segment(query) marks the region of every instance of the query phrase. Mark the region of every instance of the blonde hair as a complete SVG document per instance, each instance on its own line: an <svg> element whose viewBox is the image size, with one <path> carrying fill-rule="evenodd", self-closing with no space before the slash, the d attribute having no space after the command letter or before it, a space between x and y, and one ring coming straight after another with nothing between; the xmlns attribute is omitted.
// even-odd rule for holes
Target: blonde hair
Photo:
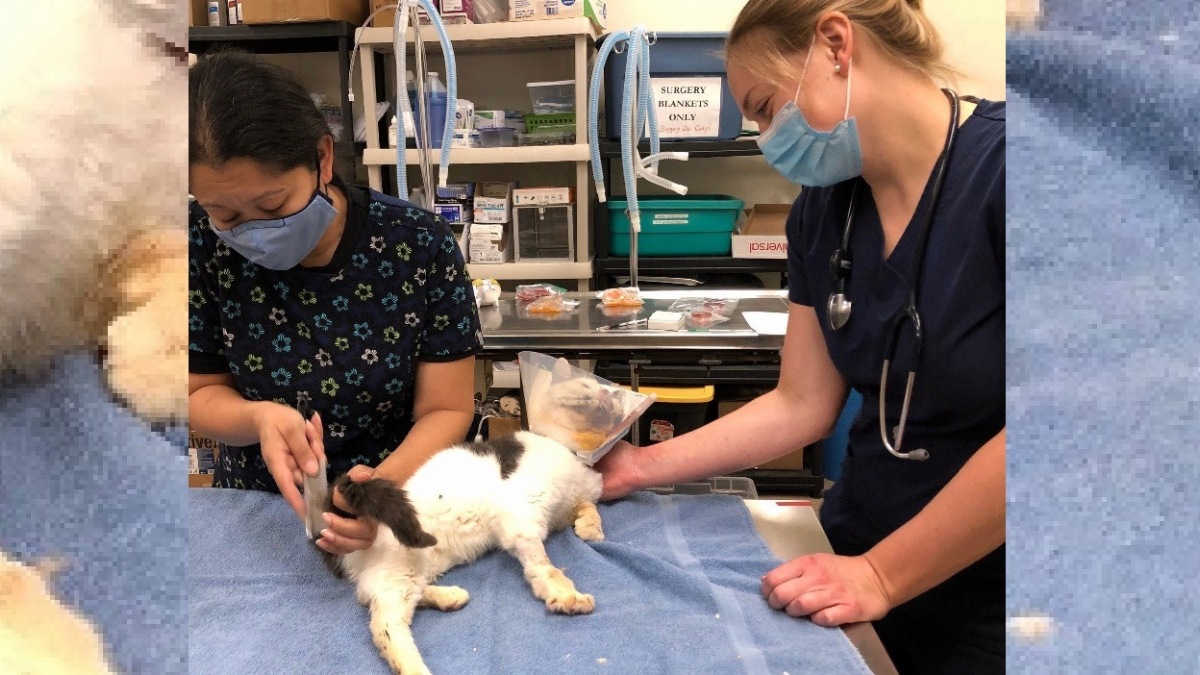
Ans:
<svg viewBox="0 0 1200 675"><path fill-rule="evenodd" d="M923 0L749 0L738 16L727 38L725 52L727 62L735 59L757 75L773 81L788 57L809 48L819 18L828 11L842 12L866 38L894 62L911 71L943 83L953 83L960 73L943 61L943 43L932 23L922 9Z"/></svg>

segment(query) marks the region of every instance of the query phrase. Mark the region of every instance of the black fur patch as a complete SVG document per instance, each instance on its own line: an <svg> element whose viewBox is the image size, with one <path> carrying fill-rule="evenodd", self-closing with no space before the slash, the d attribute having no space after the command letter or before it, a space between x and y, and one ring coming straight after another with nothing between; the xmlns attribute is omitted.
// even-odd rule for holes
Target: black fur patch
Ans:
<svg viewBox="0 0 1200 675"><path fill-rule="evenodd" d="M349 506L358 513L374 519L388 526L402 544L410 548L423 548L435 545L437 540L421 528L417 515L404 490L391 481L377 478L360 483L352 482L348 475L343 474L334 482L334 488L339 491ZM337 513L337 508L330 504L330 511Z"/></svg>
<svg viewBox="0 0 1200 675"><path fill-rule="evenodd" d="M524 451L524 445L513 436L508 436L479 443L468 444L467 448L477 455L483 457L494 455L500 466L501 475L502 479L507 479L517 468Z"/></svg>

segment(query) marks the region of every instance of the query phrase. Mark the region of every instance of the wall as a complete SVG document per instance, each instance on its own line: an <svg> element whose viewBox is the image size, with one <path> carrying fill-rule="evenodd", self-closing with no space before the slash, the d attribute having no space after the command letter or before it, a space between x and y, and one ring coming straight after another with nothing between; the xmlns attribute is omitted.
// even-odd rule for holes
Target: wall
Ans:
<svg viewBox="0 0 1200 675"><path fill-rule="evenodd" d="M1004 98L1005 56L1004 36L1005 21L1003 0L925 0L925 9L940 31L945 42L947 60L965 75L958 87L961 93L969 93L996 100ZM459 55L460 96L484 107L528 107L525 81L571 78L570 51L558 51L539 55L515 54ZM723 193L736 195L751 205L758 203L789 203L799 190L768 167L760 157L716 159L664 164L664 174L689 186L693 193ZM609 0L609 29L629 28L639 23L656 30L675 32L727 32L744 3L739 0ZM270 58L298 72L309 91L326 93L332 101L339 91L334 55L289 55ZM452 180L507 179L513 168L458 167L453 169ZM562 182L563 167L523 167L510 177L527 182ZM357 93L356 114L361 114L360 72L352 78ZM389 59L388 82L395 81ZM647 194L657 191L651 186L644 187Z"/></svg>

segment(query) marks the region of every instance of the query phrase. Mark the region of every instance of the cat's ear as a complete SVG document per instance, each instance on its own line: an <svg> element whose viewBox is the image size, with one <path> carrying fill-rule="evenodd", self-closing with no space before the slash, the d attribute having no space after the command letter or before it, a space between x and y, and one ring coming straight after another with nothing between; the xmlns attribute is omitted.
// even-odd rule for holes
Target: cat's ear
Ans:
<svg viewBox="0 0 1200 675"><path fill-rule="evenodd" d="M389 527L400 543L409 548L424 548L436 545L437 539L423 530L405 491L390 480L378 478L359 483L352 482L348 475L341 475L334 485L350 507L359 514L372 518Z"/></svg>
<svg viewBox="0 0 1200 675"><path fill-rule="evenodd" d="M559 383L567 381L572 379L572 368L569 362L565 358L560 358L555 361L552 373L554 382Z"/></svg>

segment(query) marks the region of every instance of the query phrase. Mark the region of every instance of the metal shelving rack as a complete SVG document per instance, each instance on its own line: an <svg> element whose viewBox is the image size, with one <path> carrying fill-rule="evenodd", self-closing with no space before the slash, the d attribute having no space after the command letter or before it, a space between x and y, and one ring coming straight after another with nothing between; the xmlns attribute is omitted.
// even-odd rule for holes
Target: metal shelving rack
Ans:
<svg viewBox="0 0 1200 675"><path fill-rule="evenodd" d="M653 257L641 256L639 260L639 272L645 275L661 275L676 276L680 273L702 274L786 272L786 261L775 259L748 259L728 257ZM611 286L614 277L627 276L630 268L628 257L611 257L606 226L608 222L608 205L596 203L595 207L593 248L596 252L594 285L599 288ZM661 146L663 151L688 152L690 159L701 159L760 155L760 151L753 138L728 141L664 141ZM612 160L621 158L620 142L603 139L600 143L600 155L605 164L605 185L607 193L612 195ZM638 147L644 157L650 153L649 143L644 143Z"/></svg>
<svg viewBox="0 0 1200 675"><path fill-rule="evenodd" d="M519 52L569 48L573 50L576 108L576 139L587 140L588 59L599 33L587 18L447 26L446 31L457 53L476 52ZM575 261L521 262L467 266L473 276L507 280L575 280L579 291L588 291L593 275L591 245L591 211L586 208L577 208ZM451 173L455 165L562 163L573 165L578 204L590 202L589 180L590 149L585 141L574 145L498 148L456 148L451 151ZM393 29L389 27L359 28L359 42L362 53L362 82L364 91L382 87L382 69L375 57L393 51ZM380 128L368 124L366 148L363 155L371 188L383 190L383 167L396 165L396 149L382 147ZM432 27L421 27L421 36L428 50L440 49L438 38ZM364 105L366 119L375 119L377 101L367 96ZM405 152L405 160L410 166L419 163L419 152L410 149ZM410 50L415 31L410 27L407 37Z"/></svg>
<svg viewBox="0 0 1200 675"><path fill-rule="evenodd" d="M339 174L352 181L356 172L358 149L353 141L354 117L349 97L350 85L350 58L356 26L344 21L296 23L254 25L244 24L217 27L197 26L189 27L189 53L202 55L226 46L230 46L261 54L288 54L336 52L338 58L341 114L343 122L341 138L335 139L335 162Z"/></svg>

